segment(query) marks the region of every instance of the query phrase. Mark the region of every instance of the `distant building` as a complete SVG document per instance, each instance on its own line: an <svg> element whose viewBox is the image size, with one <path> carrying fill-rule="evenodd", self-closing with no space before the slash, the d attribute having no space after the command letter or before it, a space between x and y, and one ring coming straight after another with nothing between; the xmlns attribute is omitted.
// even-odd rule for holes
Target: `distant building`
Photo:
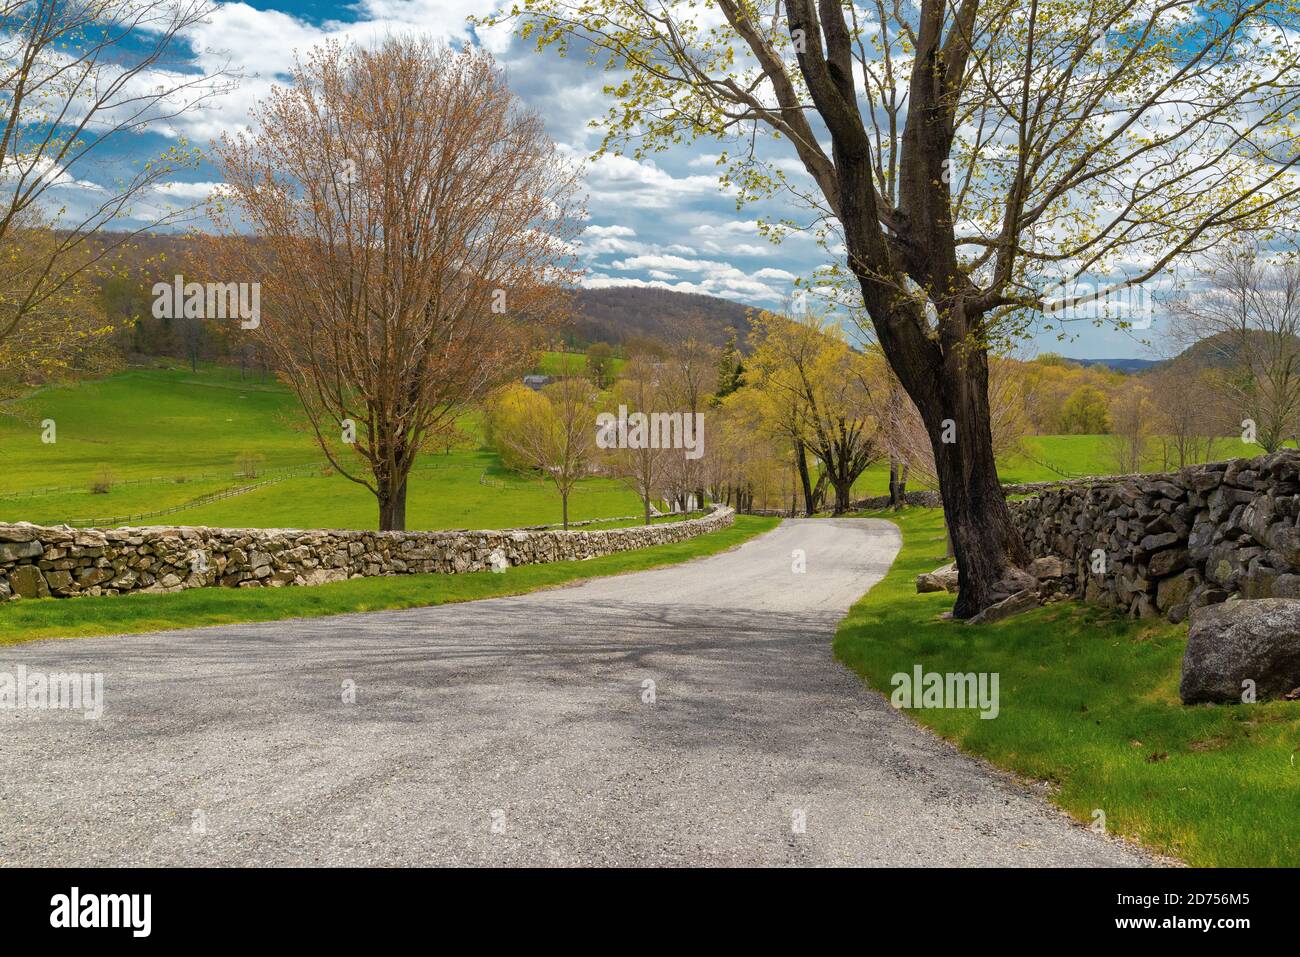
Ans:
<svg viewBox="0 0 1300 957"><path fill-rule="evenodd" d="M554 381L554 377L543 375L532 374L523 377L523 383L532 390L537 391Z"/></svg>

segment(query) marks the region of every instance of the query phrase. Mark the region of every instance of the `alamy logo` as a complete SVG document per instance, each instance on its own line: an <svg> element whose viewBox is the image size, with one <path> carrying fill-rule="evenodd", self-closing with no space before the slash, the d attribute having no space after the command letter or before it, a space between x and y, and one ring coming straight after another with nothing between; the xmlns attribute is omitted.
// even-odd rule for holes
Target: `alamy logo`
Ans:
<svg viewBox="0 0 1300 957"><path fill-rule="evenodd" d="M999 673L950 673L924 672L920 664L914 666L913 674L897 673L892 676L890 684L895 688L890 700L895 709L979 708L981 719L995 719L999 712Z"/></svg>
<svg viewBox="0 0 1300 957"><path fill-rule="evenodd" d="M151 932L151 894L83 894L74 886L69 894L54 895L50 901L51 907L50 926L56 928L130 928L136 938L148 937Z"/></svg>
<svg viewBox="0 0 1300 957"><path fill-rule="evenodd" d="M1146 286L1124 282L1114 284L1094 283L1083 280L1073 280L1048 287L1042 294L1045 315L1058 319L1121 322L1138 331L1151 328L1154 316L1154 304L1152 296Z"/></svg>
<svg viewBox="0 0 1300 957"><path fill-rule="evenodd" d="M46 673L28 670L25 665L18 665L14 672L0 671L0 709L49 710L65 710L82 711L85 720L97 720L102 716L104 679L103 673Z"/></svg>
<svg viewBox="0 0 1300 957"><path fill-rule="evenodd" d="M172 283L160 282L154 284L152 291L155 298L152 311L155 318L240 319L241 329L256 329L260 324L260 283L213 283L185 282L182 275L176 274Z"/></svg>
<svg viewBox="0 0 1300 957"><path fill-rule="evenodd" d="M703 456L703 413L628 412L626 405L620 405L617 416L610 412L598 413L596 443L599 449L684 449L686 459L698 459Z"/></svg>

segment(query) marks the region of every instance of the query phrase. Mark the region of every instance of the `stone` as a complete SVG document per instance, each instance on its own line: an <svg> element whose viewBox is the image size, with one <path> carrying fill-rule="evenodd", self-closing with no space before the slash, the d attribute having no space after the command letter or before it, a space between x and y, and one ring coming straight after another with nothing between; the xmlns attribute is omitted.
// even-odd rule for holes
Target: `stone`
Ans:
<svg viewBox="0 0 1300 957"><path fill-rule="evenodd" d="M944 592L957 593L959 586L959 575L954 562L929 572L916 577L916 589L918 593Z"/></svg>
<svg viewBox="0 0 1300 957"><path fill-rule="evenodd" d="M1156 603L1157 607L1163 610L1167 610L1177 605L1186 603L1192 591L1199 582L1199 576L1195 571L1187 570L1176 576L1165 578L1157 584Z"/></svg>
<svg viewBox="0 0 1300 957"><path fill-rule="evenodd" d="M1028 569L1029 574L1037 580L1061 578L1065 575L1065 564L1062 559L1056 556L1049 555L1037 558L1032 561Z"/></svg>
<svg viewBox="0 0 1300 957"><path fill-rule="evenodd" d="M43 556L45 549L43 544L38 540L20 542L10 542L0 543L0 562L18 561L27 558L35 558Z"/></svg>
<svg viewBox="0 0 1300 957"><path fill-rule="evenodd" d="M1183 661L1179 695L1185 704L1241 702L1246 681L1253 682L1254 694L1258 700L1280 697L1300 686L1300 599L1235 600L1192 611L1187 648Z"/></svg>
<svg viewBox="0 0 1300 957"><path fill-rule="evenodd" d="M1150 558L1148 566L1148 574L1153 577L1160 578L1176 573L1188 567L1189 561L1189 555L1185 549L1177 548L1172 548L1156 553Z"/></svg>
<svg viewBox="0 0 1300 957"><path fill-rule="evenodd" d="M1018 568L1010 568L1004 574L994 585L991 591L994 605L1005 599L1027 590L1037 593L1037 581L1027 572Z"/></svg>
<svg viewBox="0 0 1300 957"><path fill-rule="evenodd" d="M1004 599L986 608L973 617L967 620L967 625L987 624L1005 619L1038 606L1038 598L1036 588L1029 588L1015 593Z"/></svg>
<svg viewBox="0 0 1300 957"><path fill-rule="evenodd" d="M9 581L14 594L24 598L41 598L51 596L46 579L40 569L33 565L19 565L9 570Z"/></svg>

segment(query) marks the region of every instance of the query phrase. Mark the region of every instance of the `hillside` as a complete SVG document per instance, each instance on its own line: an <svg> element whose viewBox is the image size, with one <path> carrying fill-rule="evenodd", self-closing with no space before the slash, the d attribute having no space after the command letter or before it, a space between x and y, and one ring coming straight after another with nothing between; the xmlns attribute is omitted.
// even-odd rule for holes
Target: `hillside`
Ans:
<svg viewBox="0 0 1300 957"><path fill-rule="evenodd" d="M570 334L579 343L598 341L627 345L641 339L671 341L692 328L709 341L721 346L733 329L742 345L749 330L749 307L732 301L704 295L683 293L662 289L626 286L601 289L581 289L575 293L575 318Z"/></svg>

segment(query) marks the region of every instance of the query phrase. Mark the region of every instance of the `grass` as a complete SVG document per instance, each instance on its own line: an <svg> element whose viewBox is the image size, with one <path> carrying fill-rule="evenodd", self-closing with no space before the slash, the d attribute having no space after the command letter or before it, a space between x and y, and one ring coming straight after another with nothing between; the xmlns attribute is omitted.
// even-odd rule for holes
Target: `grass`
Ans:
<svg viewBox="0 0 1300 957"><path fill-rule="evenodd" d="M1074 476L1115 474L1118 470L1111 445L1112 437L1105 435L1030 435L1023 438L1023 451L1009 456L999 462L998 471L1002 481L1010 483L1026 483L1055 481ZM888 494L888 461L882 461L872 465L854 484L854 496L861 498ZM1233 436L1214 442L1210 458L1214 460L1262 455L1265 450L1256 444L1243 443ZM1166 470L1164 464L1155 453L1143 466L1143 472L1156 472ZM913 480L908 489L919 490L925 487ZM1152 443L1153 453L1158 451L1158 443ZM1175 469L1177 464L1169 464L1168 469Z"/></svg>
<svg viewBox="0 0 1300 957"><path fill-rule="evenodd" d="M538 364L534 371L538 374L555 376L564 373L567 359L567 368L570 374L585 375L587 359L585 353L567 353L555 351L540 353ZM610 356L610 369L615 378L619 375L626 363L626 359Z"/></svg>
<svg viewBox="0 0 1300 957"><path fill-rule="evenodd" d="M264 469L324 462L293 395L276 383L240 379L239 370L206 365L193 374L188 367L132 370L100 380L44 389L26 398L0 406L0 521L31 521L42 524L135 515L190 503L202 496L252 481L235 475L241 454L257 456ZM559 522L560 500L550 483L504 471L491 450L471 448L425 454L408 486L408 527L415 529L486 528ZM330 527L370 529L377 527L377 506L369 491L341 476L315 473L288 479L250 493L151 519L143 523L251 527ZM573 521L634 515L640 510L639 498L621 483L607 478L581 482L570 504ZM107 494L91 494L92 480L106 464L116 481ZM5 493L70 485L68 490L6 498ZM42 421L55 420L56 442L42 443ZM461 427L476 433L474 417L467 417ZM160 475L166 481L130 484Z"/></svg>
<svg viewBox="0 0 1300 957"><path fill-rule="evenodd" d="M889 695L892 675L922 665L926 672L994 672L1000 675L1000 714L983 721L975 710L911 709L907 714L959 746L1023 777L1050 782L1053 801L1082 822L1092 823L1094 808L1103 810L1109 832L1121 834L1197 866L1298 866L1300 855L1300 703L1276 702L1246 706L1183 706L1176 695L1187 628L1146 621L1137 622L1074 602L1057 603L995 625L972 627L935 618L952 604L950 595L915 594L914 576L944 563L940 513L916 509L888 515L903 530L904 546L888 576L852 609L837 631L835 653L872 687Z"/></svg>
<svg viewBox="0 0 1300 957"><path fill-rule="evenodd" d="M14 601L0 605L0 646L46 638L64 638L154 631L246 622L427 606L519 594L595 577L627 573L684 562L730 549L776 526L778 519L738 515L733 526L686 541L662 545L585 560L516 567L503 573L481 572L456 575L411 575L358 579L312 587L236 589L204 588L173 593Z"/></svg>

